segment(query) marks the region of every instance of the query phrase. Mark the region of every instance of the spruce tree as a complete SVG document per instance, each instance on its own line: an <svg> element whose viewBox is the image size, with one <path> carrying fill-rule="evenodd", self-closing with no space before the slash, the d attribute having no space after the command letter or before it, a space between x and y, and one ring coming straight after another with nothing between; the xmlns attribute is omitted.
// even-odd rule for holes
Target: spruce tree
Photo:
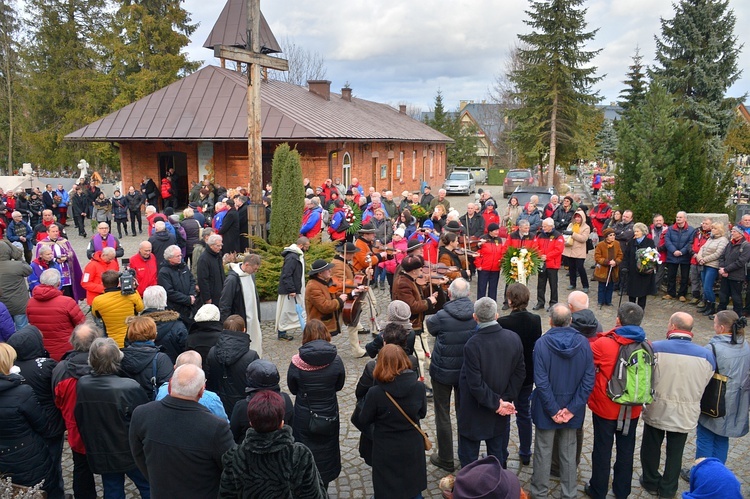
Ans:
<svg viewBox="0 0 750 499"><path fill-rule="evenodd" d="M6 158L5 165L8 176L13 174L14 151L17 140L15 136L16 119L15 114L15 106L18 95L17 89L20 73L18 51L18 41L20 37L20 24L13 0L9 2L0 2L0 158ZM4 168L0 164L0 171Z"/></svg>
<svg viewBox="0 0 750 499"><path fill-rule="evenodd" d="M642 63L643 56L640 53L639 47L636 47L635 53L632 57L632 63L629 67L629 72L626 74L627 78L624 83L626 86L620 93L620 100L618 103L626 112L631 109L637 107L643 99L647 90L647 84L645 69Z"/></svg>
<svg viewBox="0 0 750 499"><path fill-rule="evenodd" d="M150 94L172 83L181 77L191 73L199 67L201 63L189 61L184 50L190 41L189 36L197 29L197 24L192 24L189 13L183 8L181 0L150 0L146 1L120 0L119 9L114 16L112 34L107 39L107 48L111 55L114 86L113 94L117 96L111 106L114 111Z"/></svg>
<svg viewBox="0 0 750 499"><path fill-rule="evenodd" d="M520 66L510 74L510 79L517 91L513 96L519 103L519 108L509 110L508 115L516 124L514 139L522 153L540 159L548 153L548 171L547 184L553 185L555 167L560 159L574 159L577 155L577 145L588 142L579 136L586 122L596 118L592 108L600 99L597 93L592 92L591 86L602 78L595 75L598 68L589 65L600 50L589 51L584 49L585 44L594 38L596 31L586 31L585 10L581 6L584 0L531 0L531 8L525 12L530 18L524 22L533 29L530 34L518 35L522 45L519 49Z"/></svg>
<svg viewBox="0 0 750 499"><path fill-rule="evenodd" d="M596 137L597 158L604 160L612 159L616 158L617 145L618 141L617 134L615 130L613 122L609 121L604 121L600 130Z"/></svg>
<svg viewBox="0 0 750 499"><path fill-rule="evenodd" d="M292 150L287 143L283 143L275 149L272 165L272 174L273 196L269 239L272 245L284 246L294 243L300 235L301 223L305 197L300 157L298 150Z"/></svg>

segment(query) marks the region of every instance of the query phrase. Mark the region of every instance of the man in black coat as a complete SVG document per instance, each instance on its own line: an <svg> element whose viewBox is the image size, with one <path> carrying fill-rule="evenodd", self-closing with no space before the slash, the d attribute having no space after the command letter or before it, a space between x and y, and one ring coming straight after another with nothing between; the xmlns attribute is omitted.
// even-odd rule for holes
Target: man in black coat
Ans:
<svg viewBox="0 0 750 499"><path fill-rule="evenodd" d="M497 323L497 303L488 296L478 300L474 306L474 318L478 324L477 332L466 342L464 349L464 362L459 379L459 392L460 410L457 415L458 431L458 455L463 468L477 459L481 440L486 442L488 455L495 455L505 468L508 455L505 428L509 423L509 416L515 412L513 401L519 393L526 374L523 356L523 348L520 338L513 332L504 328Z"/></svg>
<svg viewBox="0 0 750 499"><path fill-rule="evenodd" d="M169 395L163 399L137 407L133 413L129 436L130 446L137 465L150 482L152 498L191 497L218 497L222 467L221 456L235 444L226 419L216 417L206 408L198 402L205 389L205 375L200 368L191 364L185 364L175 370L169 385Z"/></svg>
<svg viewBox="0 0 750 499"><path fill-rule="evenodd" d="M231 201L228 202L229 209L226 213L222 221L221 227L218 232L224 239L224 245L221 252L223 254L232 253L236 253L240 251L240 235L239 216L238 212L234 207Z"/></svg>
<svg viewBox="0 0 750 499"><path fill-rule="evenodd" d="M222 247L223 245L222 236L213 233L208 239L206 249L201 255L198 262L197 276L197 281L199 292L198 306L211 303L218 306L220 302L225 276L222 258Z"/></svg>
<svg viewBox="0 0 750 499"><path fill-rule="evenodd" d="M192 323L193 308L196 298L196 282L189 268L183 260L180 248L175 245L171 245L164 252L166 256L165 263L160 266L157 280L159 285L163 287L167 294L167 309L178 312L182 321L189 327Z"/></svg>
<svg viewBox="0 0 750 499"><path fill-rule="evenodd" d="M248 196L237 196L234 201L238 214L238 225L240 237L239 244L239 251L244 253L248 246L249 242L247 237L241 234L249 234L248 209Z"/></svg>
<svg viewBox="0 0 750 499"><path fill-rule="evenodd" d="M478 205L474 203L467 203L467 213L460 217L459 221L464 228L466 233L471 237L480 238L485 234L485 224L484 219L478 211Z"/></svg>
<svg viewBox="0 0 750 499"><path fill-rule="evenodd" d="M165 262L164 251L170 246L175 245L176 241L175 236L169 233L166 228L166 223L161 220L154 223L154 233L148 240L152 245L152 253L156 260L158 266L161 266Z"/></svg>
<svg viewBox="0 0 750 499"><path fill-rule="evenodd" d="M455 468L453 460L453 436L450 417L450 406L451 392L458 398L459 375L464 361L463 351L465 344L475 331L477 324L473 316L473 303L469 296L470 292L469 283L461 277L451 283L448 292L450 299L436 314L429 317L426 322L429 333L437 338L431 354L430 376L432 381L435 411L435 419L438 451L430 456L430 463L452 473Z"/></svg>

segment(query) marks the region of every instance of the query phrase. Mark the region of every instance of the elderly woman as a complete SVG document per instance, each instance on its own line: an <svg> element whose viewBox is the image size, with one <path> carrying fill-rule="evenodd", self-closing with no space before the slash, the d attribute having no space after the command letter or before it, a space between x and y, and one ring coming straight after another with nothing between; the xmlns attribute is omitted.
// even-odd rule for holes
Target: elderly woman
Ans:
<svg viewBox="0 0 750 499"><path fill-rule="evenodd" d="M312 452L326 490L329 483L340 475L341 468L341 459L339 443L339 407L336 393L344 387L346 374L344 364L337 352L336 346L331 343L331 337L325 324L318 320L314 319L308 322L303 332L302 345L292 359L287 374L287 383L290 391L295 397L293 432L295 441L305 444Z"/></svg>
<svg viewBox="0 0 750 499"><path fill-rule="evenodd" d="M120 368L124 374L138 382L145 391L150 401L154 400L160 385L166 382L171 378L173 371L173 363L165 353L160 352L154 341L157 335L156 324L152 318L136 316L129 319L128 324L127 341L128 345L123 349L123 355Z"/></svg>
<svg viewBox="0 0 750 499"><path fill-rule="evenodd" d="M705 305L696 310L706 316L713 315L716 311L715 294L713 288L718 275L719 265L719 261L729 241L725 236L725 229L723 224L719 222L714 222L711 227L711 236L701 247L696 256L697 263L702 266L701 277L703 285L703 298Z"/></svg>
<svg viewBox="0 0 750 499"><path fill-rule="evenodd" d="M32 274L27 278L29 287L29 292L33 293L34 288L40 284L39 280L42 273L46 270L52 268L60 272L59 265L55 262L53 252L51 247L47 246L39 249L37 258L32 261L30 265L32 269Z"/></svg>
<svg viewBox="0 0 750 499"><path fill-rule="evenodd" d="M172 362L176 362L177 356L185 350L188 331L186 327L180 319L179 313L171 310L166 310L167 300L166 290L161 286L156 285L147 287L143 295L144 309L140 316L152 318L156 324L157 330L157 335L155 341L156 346L160 347L163 352L167 354Z"/></svg>
<svg viewBox="0 0 750 499"><path fill-rule="evenodd" d="M33 390L17 372L14 363L16 359L16 350L6 343L0 343L0 413L3 423L0 427L0 446L3 450L0 454L0 470L5 475L10 476L14 485L33 486L44 480L43 490L48 493L49 497L62 498L64 493L55 479L53 459L45 440L49 435L48 416L41 407Z"/></svg>
<svg viewBox="0 0 750 499"><path fill-rule="evenodd" d="M614 285L619 279L619 265L622 261L623 255L620 245L615 239L615 233L613 229L609 228L603 230L602 234L603 240L597 244L595 251L595 259L596 265L594 273L594 280L598 282L598 303L600 306L611 306Z"/></svg>
<svg viewBox="0 0 750 499"><path fill-rule="evenodd" d="M589 292L589 283L584 264L586 257L586 245L590 232L590 227L585 223L586 217L585 213L581 210L577 210L573 216L572 221L567 227L565 241L565 248L563 252L563 256L568 258L570 269L570 284L567 289L572 290L576 290L577 277L580 275L581 282L584 294Z"/></svg>
<svg viewBox="0 0 750 499"><path fill-rule="evenodd" d="M198 220L194 217L195 213L193 209L188 207L182 211L183 218L180 224L185 231L186 247L186 261L192 262L192 256L194 247L201 239L201 225Z"/></svg>
<svg viewBox="0 0 750 499"><path fill-rule="evenodd" d="M651 238L647 237L648 229L646 225L642 223L636 223L633 228L634 234L632 239L627 242L623 256L622 271L625 275L628 296L630 302L637 303L644 311L646 305L647 297L651 292L655 285L655 273L643 273L639 272L636 262L636 253L639 249L650 248L655 248L655 243Z"/></svg>

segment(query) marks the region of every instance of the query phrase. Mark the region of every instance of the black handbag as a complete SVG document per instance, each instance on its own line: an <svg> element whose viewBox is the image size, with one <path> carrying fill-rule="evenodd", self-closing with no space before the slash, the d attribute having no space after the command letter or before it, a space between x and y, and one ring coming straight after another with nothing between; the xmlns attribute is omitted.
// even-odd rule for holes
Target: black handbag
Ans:
<svg viewBox="0 0 750 499"><path fill-rule="evenodd" d="M716 370L705 389L700 402L701 413L710 417L715 418L724 417L726 414L726 384L728 380L727 376L720 374L718 367L718 359L716 359L716 351L714 345L710 344L716 360Z"/></svg>
<svg viewBox="0 0 750 499"><path fill-rule="evenodd" d="M318 414L311 410L310 411L310 417L308 427L309 432L315 435L328 436L333 436L338 434L339 428L339 419L338 415L330 416L323 416Z"/></svg>

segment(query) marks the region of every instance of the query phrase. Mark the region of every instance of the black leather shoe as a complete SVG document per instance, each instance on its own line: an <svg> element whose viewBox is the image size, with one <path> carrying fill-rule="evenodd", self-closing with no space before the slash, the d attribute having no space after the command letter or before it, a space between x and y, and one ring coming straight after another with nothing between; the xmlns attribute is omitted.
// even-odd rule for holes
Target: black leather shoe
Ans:
<svg viewBox="0 0 750 499"><path fill-rule="evenodd" d="M431 464L446 471L451 473L455 471L455 467L454 463L446 463L440 460L437 454L434 453L430 455L429 460Z"/></svg>
<svg viewBox="0 0 750 499"><path fill-rule="evenodd" d="M540 310L545 308L544 305L545 304L537 304L531 309L534 310Z"/></svg>
<svg viewBox="0 0 750 499"><path fill-rule="evenodd" d="M362 330L358 330L358 334L370 334L370 329L360 329Z"/></svg>

